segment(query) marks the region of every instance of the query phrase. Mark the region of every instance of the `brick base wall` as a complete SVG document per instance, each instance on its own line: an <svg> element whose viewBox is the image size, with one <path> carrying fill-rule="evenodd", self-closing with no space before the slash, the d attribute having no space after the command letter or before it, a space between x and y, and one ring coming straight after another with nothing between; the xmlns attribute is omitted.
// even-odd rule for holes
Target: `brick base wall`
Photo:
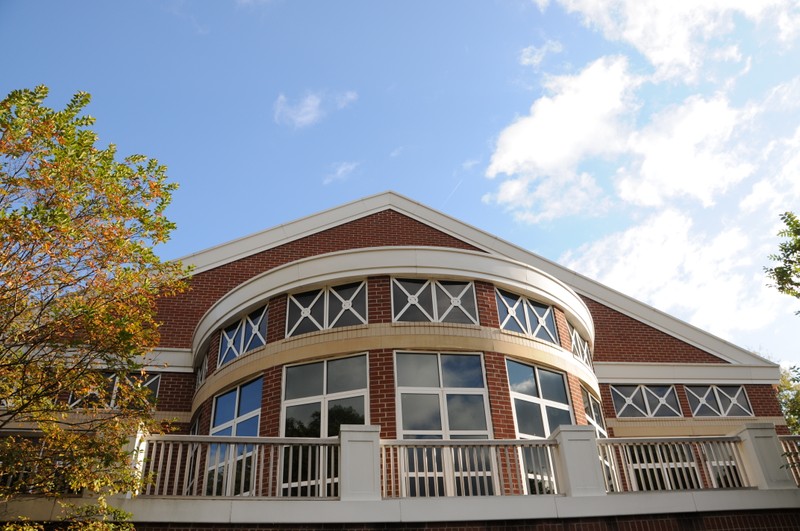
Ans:
<svg viewBox="0 0 800 531"><path fill-rule="evenodd" d="M651 515L617 516L595 518L450 522L409 523L325 524L247 524L222 526L218 525L157 523L136 525L138 531L178 530L183 531L211 531L234 530L242 531L279 530L327 531L352 529L365 530L413 530L468 531L490 530L505 531L675 531L698 531L795 530L800 529L800 509L792 510L746 511L710 513L687 513Z"/></svg>

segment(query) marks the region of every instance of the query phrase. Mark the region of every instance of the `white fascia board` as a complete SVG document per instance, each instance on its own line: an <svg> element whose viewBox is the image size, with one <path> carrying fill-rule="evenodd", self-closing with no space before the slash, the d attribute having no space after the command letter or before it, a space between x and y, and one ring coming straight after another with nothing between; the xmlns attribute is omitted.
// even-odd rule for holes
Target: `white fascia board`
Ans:
<svg viewBox="0 0 800 531"><path fill-rule="evenodd" d="M394 192L384 192L315 214L184 257L181 261L193 267L194 275L297 239L308 236L386 209L391 209L408 216L487 252L522 262L551 275L568 285L578 293L621 313L733 364L772 366L776 365L755 354L564 267L518 246Z"/></svg>
<svg viewBox="0 0 800 531"><path fill-rule="evenodd" d="M147 370L153 372L193 372L193 361L192 350L189 348L156 348L137 361Z"/></svg>
<svg viewBox="0 0 800 531"><path fill-rule="evenodd" d="M775 365L709 364L688 364L630 363L594 362L594 370L599 382L603 384L660 384L667 385L677 383L690 384L716 384L720 385L735 384L777 384L780 378L780 367Z"/></svg>

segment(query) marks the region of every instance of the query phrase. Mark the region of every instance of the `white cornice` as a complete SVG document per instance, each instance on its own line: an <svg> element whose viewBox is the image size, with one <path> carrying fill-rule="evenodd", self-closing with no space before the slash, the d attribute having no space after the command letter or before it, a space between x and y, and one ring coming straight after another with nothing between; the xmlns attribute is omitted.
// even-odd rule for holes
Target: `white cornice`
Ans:
<svg viewBox="0 0 800 531"><path fill-rule="evenodd" d="M780 378L780 368L776 365L707 364L694 363L688 364L628 363L594 362L595 373L600 383L617 384L670 384L674 383L695 384L776 384Z"/></svg>
<svg viewBox="0 0 800 531"><path fill-rule="evenodd" d="M492 254L517 260L551 275L568 285L578 293L645 324L734 364L772 366L776 365L748 351L564 267L488 233L393 192L384 192L309 216L184 257L183 263L194 266L194 274L214 268L262 251L363 217L387 209L392 209Z"/></svg>

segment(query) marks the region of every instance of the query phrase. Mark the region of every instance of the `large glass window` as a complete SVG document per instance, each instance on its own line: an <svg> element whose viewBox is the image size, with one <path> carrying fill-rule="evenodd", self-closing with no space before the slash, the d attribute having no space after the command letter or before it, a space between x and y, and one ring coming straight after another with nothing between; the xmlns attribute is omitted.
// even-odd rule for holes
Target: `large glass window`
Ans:
<svg viewBox="0 0 800 531"><path fill-rule="evenodd" d="M500 289L496 289L496 297L500 329L521 333L548 342L559 344L554 312L552 307Z"/></svg>
<svg viewBox="0 0 800 531"><path fill-rule="evenodd" d="M674 386L638 385L612 385L611 392L617 418L632 417L678 417L682 416Z"/></svg>
<svg viewBox="0 0 800 531"><path fill-rule="evenodd" d="M338 437L341 424L365 424L368 420L367 394L368 384L366 355L355 356L288 367L285 370L285 382L283 408L283 432L285 437Z"/></svg>
<svg viewBox="0 0 800 531"><path fill-rule="evenodd" d="M394 321L405 322L438 322L472 324L479 324L474 286L473 282L417 279L400 279L394 278L392 282L392 295L393 317Z"/></svg>
<svg viewBox="0 0 800 531"><path fill-rule="evenodd" d="M397 385L399 400L400 431L403 438L489 438L489 427L487 397L482 358L481 354L425 353L397 352L396 357Z"/></svg>
<svg viewBox="0 0 800 531"><path fill-rule="evenodd" d="M743 386L739 385L725 386L707 385L705 386L686 386L687 396L693 416L754 416Z"/></svg>
<svg viewBox="0 0 800 531"><path fill-rule="evenodd" d="M514 416L518 436L522 438L546 438L560 425L568 425L573 423L564 374L506 359L510 392L514 407Z"/></svg>
<svg viewBox="0 0 800 531"><path fill-rule="evenodd" d="M266 344L266 335L268 315L268 307L264 306L250 313L222 330L221 334L218 361L218 367L238 357L243 354Z"/></svg>
<svg viewBox="0 0 800 531"><path fill-rule="evenodd" d="M235 388L214 398L210 434L214 436L240 437L251 436L258 436L262 394L262 379L260 378ZM253 461L253 444L223 444L210 444L207 460L206 494L227 496L246 494L254 487Z"/></svg>
<svg viewBox="0 0 800 531"><path fill-rule="evenodd" d="M363 324L367 324L367 289L365 281L346 284L289 295L287 306L286 336L292 336L333 328Z"/></svg>

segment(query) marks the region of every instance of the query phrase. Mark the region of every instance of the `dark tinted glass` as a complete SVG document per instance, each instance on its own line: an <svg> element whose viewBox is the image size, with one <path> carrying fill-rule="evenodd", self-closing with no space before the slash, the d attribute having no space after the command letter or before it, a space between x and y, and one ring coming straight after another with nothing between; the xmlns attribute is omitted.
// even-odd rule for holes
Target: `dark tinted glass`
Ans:
<svg viewBox="0 0 800 531"><path fill-rule="evenodd" d="M364 396L355 397L336 400L332 400L328 402L328 436L338 436L342 424L348 424L363 425L365 420Z"/></svg>
<svg viewBox="0 0 800 531"><path fill-rule="evenodd" d="M315 363L291 367L286 368L286 385L285 398L290 399L321 395L323 392L323 362Z"/></svg>
<svg viewBox="0 0 800 531"><path fill-rule="evenodd" d="M484 381L480 355L471 355L442 354L441 357L443 386L448 387L484 388Z"/></svg>
<svg viewBox="0 0 800 531"><path fill-rule="evenodd" d="M446 398L447 404L449 429L454 430L486 430L486 425L483 395L470 395L448 394Z"/></svg>
<svg viewBox="0 0 800 531"><path fill-rule="evenodd" d="M404 430L440 430L442 426L441 419L438 395L416 394L404 393L401 395L402 419L402 426Z"/></svg>
<svg viewBox="0 0 800 531"><path fill-rule="evenodd" d="M286 407L285 434L286 437L320 437L320 432L321 412L320 408L321 404L318 402L315 403Z"/></svg>
<svg viewBox="0 0 800 531"><path fill-rule="evenodd" d="M235 413L236 389L219 396L215 399L214 416L213 426L218 426L234 419Z"/></svg>
<svg viewBox="0 0 800 531"><path fill-rule="evenodd" d="M367 387L366 355L354 357L328 361L327 386L327 393L335 393L358 389L363 389Z"/></svg>
<svg viewBox="0 0 800 531"><path fill-rule="evenodd" d="M238 416L260 409L261 405L262 391L262 380L260 378L242 386L241 389L239 404Z"/></svg>
<svg viewBox="0 0 800 531"><path fill-rule="evenodd" d="M514 402L519 432L526 435L540 437L545 437L545 432L540 405L523 400L515 399Z"/></svg>
<svg viewBox="0 0 800 531"><path fill-rule="evenodd" d="M542 398L566 404L568 403L567 394L564 379L562 374L549 371L543 369L539 369L539 378L541 389Z"/></svg>
<svg viewBox="0 0 800 531"><path fill-rule="evenodd" d="M433 354L424 354L398 353L396 358L397 362L397 386L422 387L440 387L437 355Z"/></svg>
<svg viewBox="0 0 800 531"><path fill-rule="evenodd" d="M537 387L534 375L534 368L511 360L507 360L507 368L510 387L511 391L536 397L538 396Z"/></svg>

